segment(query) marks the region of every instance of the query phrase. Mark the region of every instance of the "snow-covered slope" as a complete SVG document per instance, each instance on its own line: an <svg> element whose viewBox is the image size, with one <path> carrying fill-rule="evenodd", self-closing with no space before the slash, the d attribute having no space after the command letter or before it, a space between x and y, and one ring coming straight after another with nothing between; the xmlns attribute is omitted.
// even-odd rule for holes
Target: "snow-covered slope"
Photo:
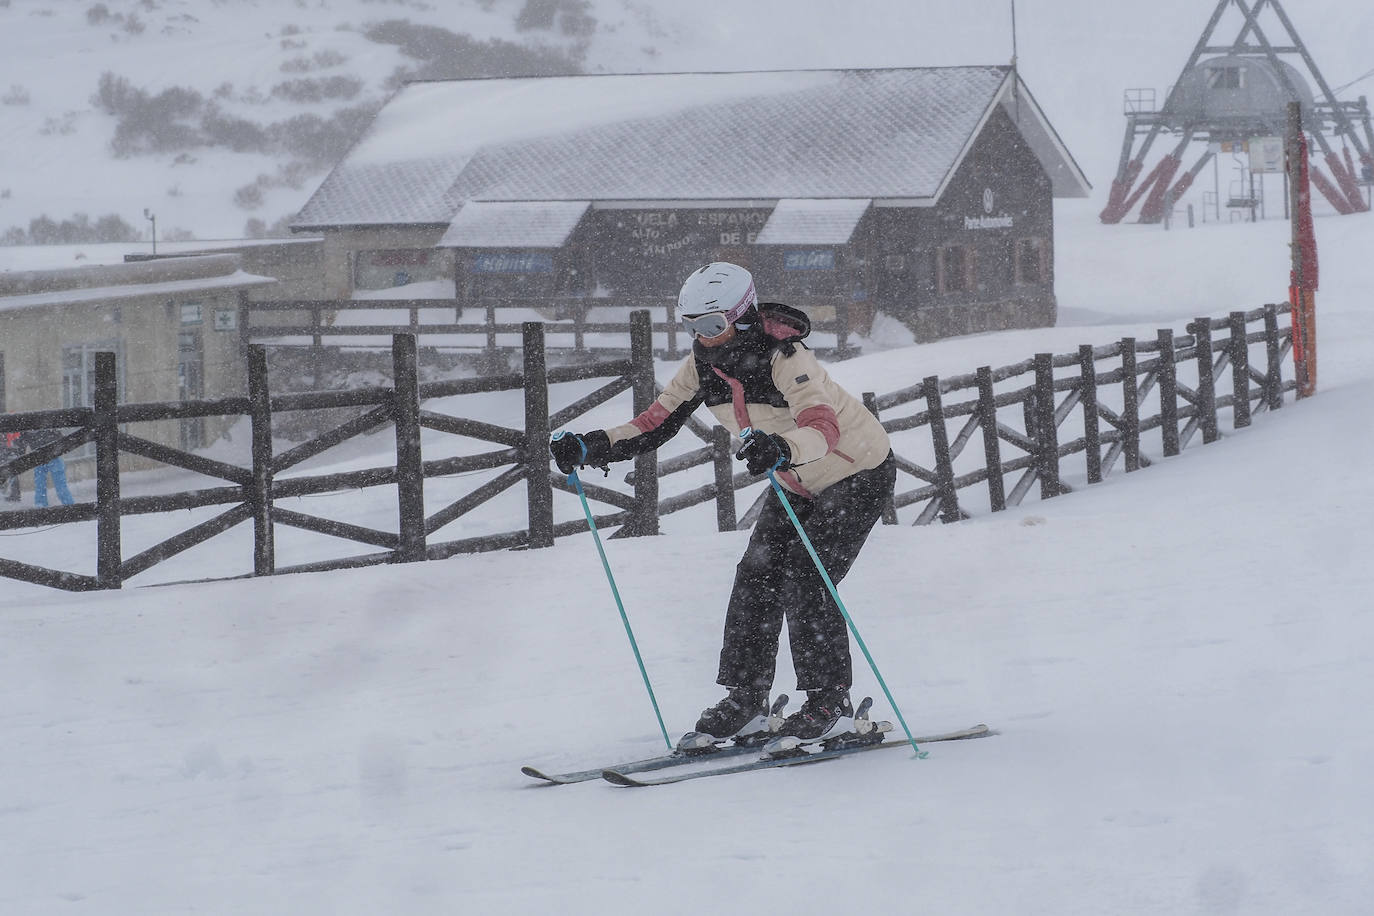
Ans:
<svg viewBox="0 0 1374 916"><path fill-rule="evenodd" d="M922 732L988 721L1001 735L913 760L903 752L644 791L593 784L547 790L518 774L521 763L575 768L650 754L663 745L590 538L567 537L550 550L505 552L402 567L71 595L0 581L0 912L473 913L925 912L971 914L1364 913L1374 892L1374 835L1367 794L1374 646L1369 406L1374 396L1367 264L1374 216L1322 219L1321 392L1210 444L1064 497L946 527L879 527L841 591L911 726ZM1067 327L977 336L873 354L833 367L848 386L888 391L916 377L1119 336L1281 297L1285 249L1281 225L1099 231L1088 208L1061 226L1076 248L1062 268ZM670 731L682 732L711 701L723 606L746 534L715 534L710 509L672 516L660 538L607 541L606 548ZM178 578L242 570L248 545L227 534L182 556ZM92 541L53 541L51 533L5 537L5 557L60 562L94 555ZM194 522L187 517L126 519L127 549ZM383 527L394 507L355 492L334 503ZM860 659L854 692L882 696ZM487 520L506 524L521 508L487 504ZM624 419L619 401L586 422ZM785 652L775 686L794 686ZM580 512L560 493L559 512Z"/></svg>

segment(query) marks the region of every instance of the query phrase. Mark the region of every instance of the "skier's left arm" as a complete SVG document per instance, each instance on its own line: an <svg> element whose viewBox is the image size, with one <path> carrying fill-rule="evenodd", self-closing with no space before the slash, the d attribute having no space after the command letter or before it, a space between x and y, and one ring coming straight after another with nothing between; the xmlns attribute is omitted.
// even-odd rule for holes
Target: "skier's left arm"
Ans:
<svg viewBox="0 0 1374 916"><path fill-rule="evenodd" d="M773 383L787 400L796 428L780 434L790 449L790 464L799 465L820 459L834 450L840 438L840 425L836 407L826 392L827 375L812 351L798 347L791 356L780 356L772 362Z"/></svg>

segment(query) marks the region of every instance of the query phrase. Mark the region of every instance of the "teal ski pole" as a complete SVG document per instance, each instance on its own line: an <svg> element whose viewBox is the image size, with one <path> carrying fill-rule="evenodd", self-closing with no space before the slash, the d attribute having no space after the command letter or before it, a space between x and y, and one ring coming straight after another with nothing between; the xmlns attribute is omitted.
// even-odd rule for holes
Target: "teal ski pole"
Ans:
<svg viewBox="0 0 1374 916"><path fill-rule="evenodd" d="M576 470L568 473L568 479L573 485L579 496L605 572L625 629L666 745L671 750L673 746L665 725L648 675L630 623L609 564L586 496Z"/></svg>
<svg viewBox="0 0 1374 916"><path fill-rule="evenodd" d="M795 528L801 540L840 611L851 633L873 672L905 733L917 758L926 758L928 753L920 749L881 673L830 577L777 479L775 466L767 472L772 487ZM740 432L740 438L745 441L754 434L754 429L747 427Z"/></svg>

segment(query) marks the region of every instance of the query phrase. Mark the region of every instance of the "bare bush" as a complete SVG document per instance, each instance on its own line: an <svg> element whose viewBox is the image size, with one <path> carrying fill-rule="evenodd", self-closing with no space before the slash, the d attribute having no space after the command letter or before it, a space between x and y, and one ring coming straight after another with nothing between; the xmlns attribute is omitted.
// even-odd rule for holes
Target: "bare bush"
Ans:
<svg viewBox="0 0 1374 916"><path fill-rule="evenodd" d="M316 103L332 99L351 100L362 90L362 81L351 76L337 75L325 78L303 78L288 80L274 86L271 93L274 97L279 97L297 103Z"/></svg>
<svg viewBox="0 0 1374 916"><path fill-rule="evenodd" d="M23 86L19 84L12 84L7 92L2 96L0 96L0 103L7 105L28 105L31 101L31 97L27 89Z"/></svg>
<svg viewBox="0 0 1374 916"><path fill-rule="evenodd" d="M99 242L130 242L139 240L139 232L115 212L101 216L92 224L88 214L76 213L71 217L58 222L45 214L30 221L27 230L18 226L6 230L0 240L7 244L17 245L34 244L73 244Z"/></svg>
<svg viewBox="0 0 1374 916"><path fill-rule="evenodd" d="M404 55L418 62L418 66L398 69L389 80L393 87L408 79L445 79L490 76L495 77L549 75L563 75L581 72L580 58L558 49L532 48L499 39L479 41L469 35L455 33L440 27L414 24L406 20L388 20L367 25L363 33L372 42L397 46Z"/></svg>
<svg viewBox="0 0 1374 916"><path fill-rule="evenodd" d="M588 37L594 33L597 25L596 20L591 14L589 0L527 0L515 19L516 28L521 31L536 30L552 30L556 27L563 35L582 38Z"/></svg>
<svg viewBox="0 0 1374 916"><path fill-rule="evenodd" d="M251 210L259 208L264 203L264 194L263 189L257 182L239 187L233 194L233 203L242 209Z"/></svg>

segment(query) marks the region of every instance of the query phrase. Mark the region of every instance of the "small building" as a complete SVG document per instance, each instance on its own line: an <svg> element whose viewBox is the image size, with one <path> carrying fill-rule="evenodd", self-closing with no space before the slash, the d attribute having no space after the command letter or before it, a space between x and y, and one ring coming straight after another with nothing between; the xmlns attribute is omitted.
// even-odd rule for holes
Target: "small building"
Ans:
<svg viewBox="0 0 1374 916"><path fill-rule="evenodd" d="M335 167L293 222L292 230L322 235L329 297L423 281L452 280L459 305L505 302L556 308L569 300L645 307L671 301L684 275L709 260L734 260L755 272L762 296L815 310L847 308L853 330L864 332L878 309L901 320L922 340L991 329L1055 323L1053 197L1087 197L1091 187L1024 84L1009 66L861 70L654 74L442 81L407 84L386 104L358 145Z"/></svg>
<svg viewBox="0 0 1374 916"><path fill-rule="evenodd" d="M116 352L120 402L157 402L233 396L246 393L246 369L240 351L239 314L251 290L273 286L274 278L244 272L236 254L218 254L58 269L0 272L0 410L17 412L91 406L96 352ZM135 434L170 446L191 449L207 444L222 434L225 420L209 418L139 424ZM76 477L88 476L92 455L90 447L66 457ZM137 467L140 460L125 455L125 467Z"/></svg>

